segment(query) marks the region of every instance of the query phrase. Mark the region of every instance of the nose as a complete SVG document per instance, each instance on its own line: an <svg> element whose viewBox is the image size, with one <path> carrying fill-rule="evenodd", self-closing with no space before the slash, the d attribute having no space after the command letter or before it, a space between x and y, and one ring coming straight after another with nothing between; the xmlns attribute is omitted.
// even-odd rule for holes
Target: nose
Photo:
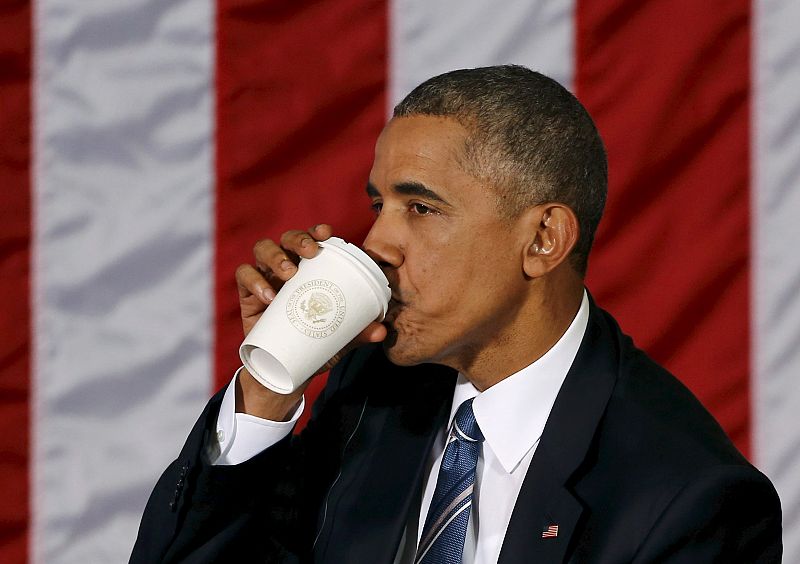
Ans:
<svg viewBox="0 0 800 564"><path fill-rule="evenodd" d="M364 251L383 269L394 269L400 267L404 261L404 254L402 250L402 245L399 239L399 230L392 226L386 215L379 215L376 219L371 228L364 241Z"/></svg>

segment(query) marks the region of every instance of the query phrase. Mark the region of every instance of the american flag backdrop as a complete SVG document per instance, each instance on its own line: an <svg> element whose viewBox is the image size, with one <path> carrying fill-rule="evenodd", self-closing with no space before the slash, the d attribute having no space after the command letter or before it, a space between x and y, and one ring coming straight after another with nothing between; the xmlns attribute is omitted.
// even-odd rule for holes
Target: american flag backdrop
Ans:
<svg viewBox="0 0 800 564"><path fill-rule="evenodd" d="M784 506L785 563L800 562L800 120L800 3L796 0L435 0L216 0L4 0L0 13L0 562L97 563L126 562L147 496L161 470L175 455L209 395L228 380L237 366L241 335L233 273L258 239L324 221L349 240L360 242L372 220L364 188L376 138L394 102L428 76L456 68L517 62L551 75L573 90L596 118L610 158L610 199L590 266L588 285L598 303L612 312L638 344L679 376L717 417L741 450L775 482Z"/></svg>

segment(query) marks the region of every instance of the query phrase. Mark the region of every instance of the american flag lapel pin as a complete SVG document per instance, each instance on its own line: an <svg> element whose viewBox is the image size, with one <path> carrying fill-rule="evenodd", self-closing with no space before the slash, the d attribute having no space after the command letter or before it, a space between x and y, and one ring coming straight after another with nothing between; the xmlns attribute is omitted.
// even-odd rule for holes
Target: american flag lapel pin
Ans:
<svg viewBox="0 0 800 564"><path fill-rule="evenodd" d="M558 525L552 524L546 527L543 531L541 537L542 539L551 538L556 538L558 535L558 529L559 529Z"/></svg>

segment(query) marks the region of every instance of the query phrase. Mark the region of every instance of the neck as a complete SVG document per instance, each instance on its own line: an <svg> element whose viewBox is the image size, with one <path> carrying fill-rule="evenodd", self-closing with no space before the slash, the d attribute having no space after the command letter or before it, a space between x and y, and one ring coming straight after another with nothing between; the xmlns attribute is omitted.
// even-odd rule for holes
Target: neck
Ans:
<svg viewBox="0 0 800 564"><path fill-rule="evenodd" d="M501 324L489 340L484 334L480 340L488 344L484 347L475 347L452 365L468 379L478 390L483 391L536 361L554 346L567 330L578 312L583 295L583 282L579 279L567 284L546 279L537 281L510 320Z"/></svg>

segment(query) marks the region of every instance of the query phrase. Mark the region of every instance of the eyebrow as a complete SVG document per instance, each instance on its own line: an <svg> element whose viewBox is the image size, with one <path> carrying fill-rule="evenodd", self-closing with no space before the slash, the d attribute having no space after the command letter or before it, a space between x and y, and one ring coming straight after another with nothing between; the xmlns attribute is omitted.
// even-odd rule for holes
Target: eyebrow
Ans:
<svg viewBox="0 0 800 564"><path fill-rule="evenodd" d="M446 205L451 205L435 192L419 182L408 181L399 183L392 186L393 191L400 195L415 196L422 197ZM366 194L371 198L375 198L380 197L380 193L376 187L369 181L366 187Z"/></svg>

